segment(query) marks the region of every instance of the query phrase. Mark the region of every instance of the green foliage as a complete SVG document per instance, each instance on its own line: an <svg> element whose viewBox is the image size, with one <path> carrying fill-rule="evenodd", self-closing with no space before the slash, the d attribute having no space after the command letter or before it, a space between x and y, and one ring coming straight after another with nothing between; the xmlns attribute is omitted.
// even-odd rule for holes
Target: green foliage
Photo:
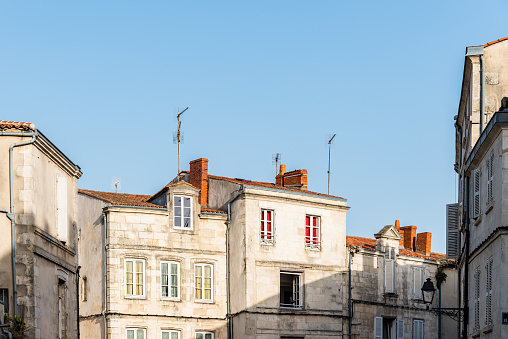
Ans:
<svg viewBox="0 0 508 339"><path fill-rule="evenodd" d="M441 284L446 281L447 275L442 269L438 269L435 275L437 286L438 290L439 289L441 288Z"/></svg>
<svg viewBox="0 0 508 339"><path fill-rule="evenodd" d="M19 316L15 316L9 319L12 326L8 329L11 333L14 339L23 339L27 338L27 334L31 329L32 331L32 327L26 325L24 321L24 319Z"/></svg>

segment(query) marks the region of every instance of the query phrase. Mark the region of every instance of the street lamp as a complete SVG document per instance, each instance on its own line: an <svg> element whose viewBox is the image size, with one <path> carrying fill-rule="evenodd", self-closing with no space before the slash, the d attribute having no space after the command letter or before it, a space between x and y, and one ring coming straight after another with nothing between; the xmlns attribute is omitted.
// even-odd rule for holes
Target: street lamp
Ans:
<svg viewBox="0 0 508 339"><path fill-rule="evenodd" d="M427 279L424 283L421 289L424 303L429 305L432 304L435 292L436 291L434 286L433 283L430 278L427 278Z"/></svg>

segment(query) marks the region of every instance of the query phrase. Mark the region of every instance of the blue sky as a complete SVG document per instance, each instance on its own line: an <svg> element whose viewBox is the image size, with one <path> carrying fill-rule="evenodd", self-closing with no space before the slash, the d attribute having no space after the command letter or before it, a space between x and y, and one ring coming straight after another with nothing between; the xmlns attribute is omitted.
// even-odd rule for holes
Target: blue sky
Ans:
<svg viewBox="0 0 508 339"><path fill-rule="evenodd" d="M181 157L182 168L187 169L189 161L201 157L208 157L210 174L273 182L275 173L271 154L280 153L287 169L308 169L310 190L327 193L328 136L337 133L332 149L330 193L348 198L347 234L369 237L398 218L402 225L418 225L418 231L433 231L433 251L445 252L445 204L455 202L454 143L453 117L457 111L466 46L482 44L507 36L505 15L508 5L506 1L287 1L157 1L15 2L1 1L0 6L0 120L31 121L83 170L80 188L110 191L113 178L120 178L122 193L154 194L177 174L177 147L172 142L178 108L191 107L182 117L184 136Z"/></svg>

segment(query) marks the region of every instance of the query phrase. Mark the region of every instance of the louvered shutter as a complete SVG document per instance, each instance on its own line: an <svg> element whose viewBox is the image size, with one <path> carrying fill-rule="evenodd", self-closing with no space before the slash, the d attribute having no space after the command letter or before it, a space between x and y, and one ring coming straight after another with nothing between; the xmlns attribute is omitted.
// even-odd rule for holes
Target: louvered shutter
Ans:
<svg viewBox="0 0 508 339"><path fill-rule="evenodd" d="M394 287L394 261L392 260L385 260L385 292L388 293L393 293L395 292Z"/></svg>
<svg viewBox="0 0 508 339"><path fill-rule="evenodd" d="M480 192L481 188L480 177L480 169L473 170L473 218L475 218L479 217L480 213Z"/></svg>
<svg viewBox="0 0 508 339"><path fill-rule="evenodd" d="M375 318L374 327L374 338L377 339L382 339L383 322L383 318L381 317L377 317Z"/></svg>
<svg viewBox="0 0 508 339"><path fill-rule="evenodd" d="M397 321L397 339L404 339L404 320L400 319L398 320Z"/></svg>
<svg viewBox="0 0 508 339"><path fill-rule="evenodd" d="M65 177L61 175L57 175L56 182L56 206L57 232L57 236L59 240L63 242L67 242L68 238L68 233L67 210L67 181Z"/></svg>
<svg viewBox="0 0 508 339"><path fill-rule="evenodd" d="M447 230L446 234L447 238L447 249L446 253L447 259L457 259L459 254L459 228L458 213L459 207L458 203L453 204L446 204L446 224Z"/></svg>
<svg viewBox="0 0 508 339"><path fill-rule="evenodd" d="M493 200L493 169L494 151L492 150L487 160L487 203L491 203Z"/></svg>
<svg viewBox="0 0 508 339"><path fill-rule="evenodd" d="M421 299L421 289L423 285L422 279L423 273L421 268L414 268L413 286L414 298L417 299Z"/></svg>

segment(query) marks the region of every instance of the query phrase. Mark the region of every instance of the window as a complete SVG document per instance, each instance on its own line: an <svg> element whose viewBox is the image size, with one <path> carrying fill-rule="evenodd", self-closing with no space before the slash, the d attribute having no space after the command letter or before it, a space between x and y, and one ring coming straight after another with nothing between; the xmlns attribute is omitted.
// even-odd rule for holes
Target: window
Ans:
<svg viewBox="0 0 508 339"><path fill-rule="evenodd" d="M480 213L480 191L481 187L480 178L480 173L481 175L480 169L477 169L472 172L473 185L473 205L472 203L473 211L473 218L475 218L479 217Z"/></svg>
<svg viewBox="0 0 508 339"><path fill-rule="evenodd" d="M195 301L205 301L211 302L213 294L213 266L209 264L195 264Z"/></svg>
<svg viewBox="0 0 508 339"><path fill-rule="evenodd" d="M404 339L404 319L396 319L393 317L376 317L374 324L374 337L377 339L391 338Z"/></svg>
<svg viewBox="0 0 508 339"><path fill-rule="evenodd" d="M8 289L6 288L0 288L0 300L4 302L4 311L5 313L9 313L9 304Z"/></svg>
<svg viewBox="0 0 508 339"><path fill-rule="evenodd" d="M192 224L192 202L191 197L175 195L174 198L174 228L179 229L192 229L193 225Z"/></svg>
<svg viewBox="0 0 508 339"><path fill-rule="evenodd" d="M196 332L195 338L198 339L214 339L214 334L211 332Z"/></svg>
<svg viewBox="0 0 508 339"><path fill-rule="evenodd" d="M144 260L134 259L125 259L125 274L126 292L126 296L130 297L135 296L144 296L144 281L145 279L144 275L145 269L145 264Z"/></svg>
<svg viewBox="0 0 508 339"><path fill-rule="evenodd" d="M424 339L424 321L422 320L415 320L417 319L413 320L413 339Z"/></svg>
<svg viewBox="0 0 508 339"><path fill-rule="evenodd" d="M162 339L180 339L180 331L172 330L162 330Z"/></svg>
<svg viewBox="0 0 508 339"><path fill-rule="evenodd" d="M486 300L486 318L485 323L487 326L492 325L492 268L493 260L491 256L487 261L486 266Z"/></svg>
<svg viewBox="0 0 508 339"><path fill-rule="evenodd" d="M129 339L145 339L146 337L146 331L145 329L137 328L128 328L126 331L126 338Z"/></svg>
<svg viewBox="0 0 508 339"><path fill-rule="evenodd" d="M67 181L65 176L57 174L56 181L56 210L57 238L62 242L67 242L68 238L68 229L67 206Z"/></svg>
<svg viewBox="0 0 508 339"><path fill-rule="evenodd" d="M424 281L423 276L423 269L418 267L415 267L413 271L413 295L414 299L422 300L422 293L421 289L423 285Z"/></svg>
<svg viewBox="0 0 508 339"><path fill-rule="evenodd" d="M480 271L479 267L475 270L474 279L474 330L479 330L480 328L479 313L480 309L479 305L480 301Z"/></svg>
<svg viewBox="0 0 508 339"><path fill-rule="evenodd" d="M493 169L494 151L492 150L489 155L487 159L487 205L491 204L493 201Z"/></svg>
<svg viewBox="0 0 508 339"><path fill-rule="evenodd" d="M273 244L274 242L273 231L273 211L271 210L266 210L262 209L261 212L261 243L264 244Z"/></svg>
<svg viewBox="0 0 508 339"><path fill-rule="evenodd" d="M385 258L385 269L384 273L385 287L385 293L395 293L396 289L395 288L395 250L391 248L387 247L385 250L386 253Z"/></svg>
<svg viewBox="0 0 508 339"><path fill-rule="evenodd" d="M281 272L280 275L280 307L289 308L301 308L303 304L302 302L301 283L301 273Z"/></svg>
<svg viewBox="0 0 508 339"><path fill-rule="evenodd" d="M320 249L320 218L316 216L312 216L306 215L306 223L305 238L306 248L315 249Z"/></svg>
<svg viewBox="0 0 508 339"><path fill-rule="evenodd" d="M67 318L66 305L67 307L66 301L67 297L66 292L66 283L64 280L58 279L57 291L58 295L57 294L58 302L58 339L67 338Z"/></svg>
<svg viewBox="0 0 508 339"><path fill-rule="evenodd" d="M180 270L179 263L175 262L161 262L161 297L169 299L179 299L180 295L179 286L180 285L179 280Z"/></svg>

